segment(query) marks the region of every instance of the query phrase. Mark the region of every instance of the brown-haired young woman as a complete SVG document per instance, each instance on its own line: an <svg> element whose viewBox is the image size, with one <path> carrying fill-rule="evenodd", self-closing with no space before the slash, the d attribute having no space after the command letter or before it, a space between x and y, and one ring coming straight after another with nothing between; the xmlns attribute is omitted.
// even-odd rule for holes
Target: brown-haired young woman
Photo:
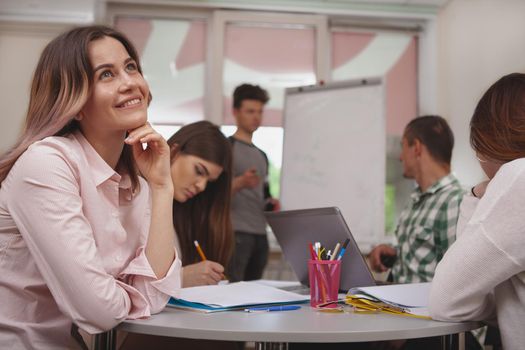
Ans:
<svg viewBox="0 0 525 350"><path fill-rule="evenodd" d="M207 121L201 121L184 126L167 141L171 148L171 166L174 191L173 214L173 222L179 244L183 268L182 281L184 287L211 284L216 284L223 278L224 268L228 263L233 246L233 236L230 217L230 207L232 171L232 157L230 143L217 126ZM205 254L207 260L203 262L197 251L193 241L198 241Z"/></svg>
<svg viewBox="0 0 525 350"><path fill-rule="evenodd" d="M224 267L228 264L233 246L233 234L230 217L230 207L232 172L232 156L230 143L217 126L207 121L200 121L182 127L168 140L171 150L171 171L174 189L173 202L173 224L175 228L179 256L182 261L182 283L184 287L215 284L224 278ZM129 333L122 347L127 350L150 348L190 348L195 350L212 348L217 350L236 349L241 347L234 342L200 340L142 335ZM198 241L208 260L203 261L196 249L193 241Z"/></svg>
<svg viewBox="0 0 525 350"><path fill-rule="evenodd" d="M499 325L504 350L522 349L525 342L523 327L525 320L525 116L525 74L515 73L501 78L487 90L477 105L470 123L470 136L471 144L488 179L472 188L472 196L463 198L456 240L438 265L433 281L430 299L430 308L432 316L437 319L457 321L462 320L482 320Z"/></svg>
<svg viewBox="0 0 525 350"><path fill-rule="evenodd" d="M180 287L180 260L175 258L173 226L171 222L173 191L170 170L170 149L166 142L147 122L147 108L151 98L148 86L142 75L137 54L130 42L119 32L104 26L90 26L70 30L51 41L43 51L34 75L25 127L16 145L0 158L0 325L0 345L11 348L65 349L73 347L78 340L77 326L92 334L111 329L124 319L146 317L163 309L171 295L176 295Z"/></svg>

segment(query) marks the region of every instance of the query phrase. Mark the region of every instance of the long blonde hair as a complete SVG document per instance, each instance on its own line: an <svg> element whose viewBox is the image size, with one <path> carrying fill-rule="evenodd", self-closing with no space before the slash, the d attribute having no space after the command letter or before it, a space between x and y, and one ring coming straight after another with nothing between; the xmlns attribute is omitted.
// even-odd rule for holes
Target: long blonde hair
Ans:
<svg viewBox="0 0 525 350"><path fill-rule="evenodd" d="M88 26L73 29L60 35L49 43L42 52L34 74L31 88L29 105L22 133L15 145L0 157L0 183L4 180L16 161L27 149L30 145L49 136L64 136L78 129L78 122L74 119L86 102L91 92L93 77L93 70L89 59L88 46L90 42L107 36L116 39L124 46L128 53L137 63L139 71L142 73L137 52L129 40L121 33L111 28L104 26ZM130 147L126 144L119 161L118 168L128 173L131 178L134 189L138 187L138 177Z"/></svg>

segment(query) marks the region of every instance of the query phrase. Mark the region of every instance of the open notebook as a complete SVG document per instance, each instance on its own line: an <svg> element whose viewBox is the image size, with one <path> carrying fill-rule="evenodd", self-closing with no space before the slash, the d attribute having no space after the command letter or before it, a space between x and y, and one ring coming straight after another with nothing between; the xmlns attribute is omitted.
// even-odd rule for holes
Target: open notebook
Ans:
<svg viewBox="0 0 525 350"><path fill-rule="evenodd" d="M238 282L236 283L194 287L186 288L182 288L179 297L170 299L168 306L209 313L210 312L225 311L241 309L248 307L267 305L279 305L303 303L309 301L309 296L302 295L254 282Z"/></svg>

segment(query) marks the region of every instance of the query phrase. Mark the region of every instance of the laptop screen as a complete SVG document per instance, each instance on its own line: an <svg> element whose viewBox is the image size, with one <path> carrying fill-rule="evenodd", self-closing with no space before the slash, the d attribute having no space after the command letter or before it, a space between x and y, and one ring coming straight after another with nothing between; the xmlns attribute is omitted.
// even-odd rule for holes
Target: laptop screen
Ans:
<svg viewBox="0 0 525 350"><path fill-rule="evenodd" d="M307 263L310 258L309 243L319 242L327 249L333 249L337 243L343 244L346 239L350 240L342 259L340 290L345 292L354 287L371 286L376 284L372 275L338 207L321 208L270 212L265 213L268 222L283 252L285 258L292 267L299 281L304 285L308 286L308 268Z"/></svg>

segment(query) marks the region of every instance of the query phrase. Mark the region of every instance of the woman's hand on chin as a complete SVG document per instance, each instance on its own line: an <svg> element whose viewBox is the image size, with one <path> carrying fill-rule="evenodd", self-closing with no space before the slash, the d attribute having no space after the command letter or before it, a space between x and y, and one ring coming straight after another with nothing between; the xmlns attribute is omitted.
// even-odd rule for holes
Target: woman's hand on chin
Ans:
<svg viewBox="0 0 525 350"><path fill-rule="evenodd" d="M471 191L474 196L478 198L482 198L485 193L487 187L490 182L490 180L486 180L477 184L477 185L473 187Z"/></svg>
<svg viewBox="0 0 525 350"><path fill-rule="evenodd" d="M129 131L128 136L124 142L132 146L133 155L140 172L145 178L153 189L159 188L164 189L173 189L170 167L170 149L167 143L161 135L153 129L148 122L142 126ZM143 149L143 144L147 145Z"/></svg>

